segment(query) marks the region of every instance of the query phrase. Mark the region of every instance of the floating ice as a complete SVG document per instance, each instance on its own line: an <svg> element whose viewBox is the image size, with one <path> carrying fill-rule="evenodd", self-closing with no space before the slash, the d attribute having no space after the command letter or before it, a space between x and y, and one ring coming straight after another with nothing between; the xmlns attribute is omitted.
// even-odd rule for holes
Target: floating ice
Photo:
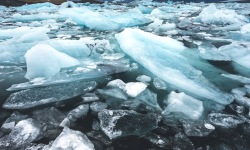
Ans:
<svg viewBox="0 0 250 150"><path fill-rule="evenodd" d="M111 81L106 85L112 87L117 87L123 90L124 90L124 89L126 85L121 79L116 79Z"/></svg>
<svg viewBox="0 0 250 150"><path fill-rule="evenodd" d="M18 28L5 30L1 30L0 32L5 36L12 37L12 38L5 41L1 43L0 48L0 62L5 62L24 63L24 57L23 57L27 50L31 48L35 45L40 41L48 40L49 38L46 33L50 31L48 28L42 27L34 28L24 27L20 27Z"/></svg>
<svg viewBox="0 0 250 150"><path fill-rule="evenodd" d="M241 118L240 117L228 114L216 113L212 113L208 115L208 121L212 124L216 126L227 128L236 128L237 126L238 125L244 123L245 121Z"/></svg>
<svg viewBox="0 0 250 150"><path fill-rule="evenodd" d="M51 150L66 149L83 150L94 150L94 146L91 141L87 138L87 136L83 134L83 133L79 131L75 131L70 129L66 127L65 127L63 131L56 139L52 144L52 146L48 149Z"/></svg>
<svg viewBox="0 0 250 150"><path fill-rule="evenodd" d="M38 3L34 4L24 5L20 7L15 8L20 11L32 11L34 10L38 11L44 9L50 9L55 10L53 9L58 9L58 6L55 5L51 3L47 2L43 3Z"/></svg>
<svg viewBox="0 0 250 150"><path fill-rule="evenodd" d="M213 125L206 123L205 125L204 122L198 122L200 121L195 122L187 121L181 121L184 129L184 131L187 136L204 137L208 136L214 129L215 131L215 127Z"/></svg>
<svg viewBox="0 0 250 150"><path fill-rule="evenodd" d="M169 104L167 105L166 109L161 113L165 116L169 115L172 113L173 113L180 116L177 117L183 118L183 115L188 118L194 120L195 120L199 119L202 115L204 110L202 102L187 95L183 93L179 93L171 92L168 97L167 103Z"/></svg>
<svg viewBox="0 0 250 150"><path fill-rule="evenodd" d="M153 79L153 83L155 87L155 88L165 90L167 89L167 86L165 82L161 79L156 77L156 78Z"/></svg>
<svg viewBox="0 0 250 150"><path fill-rule="evenodd" d="M177 149L175 150L180 149L178 150L184 149L188 149L192 150L195 149L195 148L191 140L183 133L180 132L176 134L175 133L173 145L173 149Z"/></svg>
<svg viewBox="0 0 250 150"><path fill-rule="evenodd" d="M85 41L79 40L48 40L46 41L41 42L38 44L45 44L49 45L57 50L66 54L72 57L77 58L87 57L91 55L91 51L84 42Z"/></svg>
<svg viewBox="0 0 250 150"><path fill-rule="evenodd" d="M158 110L162 110L158 103L157 98L157 94L154 93L147 89L146 89L140 93L137 97L135 97L136 100L140 100L141 101L147 105L152 106L150 107L157 108Z"/></svg>
<svg viewBox="0 0 250 150"><path fill-rule="evenodd" d="M211 44L201 44L198 48L200 56L204 59L208 60L223 61L231 61L231 58L225 54L224 54L213 45Z"/></svg>
<svg viewBox="0 0 250 150"><path fill-rule="evenodd" d="M6 121L2 124L1 131L9 133L7 132L9 132L13 129L18 122L27 118L29 116L27 115L23 115L18 112L14 111L16 112L13 112L9 118L5 120Z"/></svg>
<svg viewBox="0 0 250 150"><path fill-rule="evenodd" d="M205 7L199 15L198 17L201 21L202 23L211 24L216 24L223 25L227 24L242 23L248 22L248 19L241 15L238 15L234 10L224 9L217 9L215 5L216 4L211 4L207 7Z"/></svg>
<svg viewBox="0 0 250 150"><path fill-rule="evenodd" d="M139 82L128 82L130 83L126 83L125 89L124 89L129 96L131 97L135 97L137 96L147 88L147 85L145 83Z"/></svg>
<svg viewBox="0 0 250 150"><path fill-rule="evenodd" d="M93 102L90 106L90 107L92 114L96 115L97 113L107 108L108 106L106 103L102 102Z"/></svg>
<svg viewBox="0 0 250 150"><path fill-rule="evenodd" d="M92 102L97 101L99 101L99 97L94 93L87 93L81 96L83 100L84 103Z"/></svg>
<svg viewBox="0 0 250 150"><path fill-rule="evenodd" d="M80 105L78 106L74 109L69 112L67 116L69 118L73 121L74 121L80 118L86 117L89 111L89 105L87 104L82 104L84 105Z"/></svg>
<svg viewBox="0 0 250 150"><path fill-rule="evenodd" d="M122 50L129 55L135 60L154 74L165 81L177 87L181 90L187 91L195 95L215 101L222 104L228 104L232 102L232 96L224 93L213 87L215 86L210 87L204 79L202 79L201 71L197 70L190 65L184 57L180 54L185 48L182 43L170 38L166 37L162 37L149 33L143 31L138 29L131 29L129 28L118 34L116 34L116 38Z"/></svg>
<svg viewBox="0 0 250 150"><path fill-rule="evenodd" d="M247 48L237 43L231 43L233 44L223 46L219 48L219 51L225 54L231 58L232 60L233 61L242 66L246 68L250 69L250 61L249 63L250 57L250 50Z"/></svg>
<svg viewBox="0 0 250 150"><path fill-rule="evenodd" d="M240 33L241 32L243 34L250 33L250 23L249 23L245 25L241 27Z"/></svg>
<svg viewBox="0 0 250 150"><path fill-rule="evenodd" d="M48 108L40 109L36 110L31 113L32 118L38 120L43 123L48 124L55 125L53 126L58 126L65 117L66 115L62 112L56 108L54 107L50 107Z"/></svg>
<svg viewBox="0 0 250 150"><path fill-rule="evenodd" d="M55 19L59 17L59 15L55 14L44 13L43 15L43 13L28 15L24 15L17 13L13 15L9 20L9 21L24 22L40 21L44 20Z"/></svg>
<svg viewBox="0 0 250 150"><path fill-rule="evenodd" d="M142 13L138 10L133 10L133 9L126 12L121 13L117 12L115 15L110 13L111 14L108 13L105 15L95 11L93 11L86 7L83 7L79 8L64 8L59 10L59 13L66 17L69 17L79 25L85 26L91 29L100 30L117 30L122 28L146 24L152 21L149 21L151 20L145 18Z"/></svg>
<svg viewBox="0 0 250 150"><path fill-rule="evenodd" d="M150 132L151 133L146 134L143 138L147 140L153 144L159 146L157 147L165 148L171 144L170 140L167 138L163 136Z"/></svg>
<svg viewBox="0 0 250 150"><path fill-rule="evenodd" d="M238 81L242 83L249 84L250 82L250 78L245 77L240 75L228 74L222 74L222 76L233 80Z"/></svg>
<svg viewBox="0 0 250 150"><path fill-rule="evenodd" d="M154 9L143 5L139 5L138 8L143 14L150 14L152 11Z"/></svg>
<svg viewBox="0 0 250 150"><path fill-rule="evenodd" d="M246 95L246 91L247 89L243 87L238 87L240 88L235 88L231 90L232 93L239 96L245 96Z"/></svg>
<svg viewBox="0 0 250 150"><path fill-rule="evenodd" d="M41 105L63 101L73 97L77 96L94 89L96 85L96 82L92 81L85 82L81 81L75 81L77 82L73 82L65 84L54 85L46 87L43 87L25 90L18 92L12 94L6 101L3 105L4 108L9 109L25 109L30 108Z"/></svg>
<svg viewBox="0 0 250 150"><path fill-rule="evenodd" d="M151 114L141 114L131 110L132 111L124 110L104 110L98 113L98 117L100 121L100 125L101 129L110 139L114 139L120 137L128 136L131 135L135 135L140 136L144 135L148 132L156 128L158 124L158 120L159 121L157 117Z"/></svg>
<svg viewBox="0 0 250 150"><path fill-rule="evenodd" d="M88 80L101 77L104 77L112 74L130 71L130 64L128 60L122 60L124 59L120 60L107 62L104 61L91 63L86 66L87 65L82 65L66 68L61 69L61 71L52 77L47 79L48 78L35 78L35 79L28 82L17 84L12 85L8 90L12 91L13 90L27 89L37 87L52 85L57 84L73 82L73 81Z"/></svg>
<svg viewBox="0 0 250 150"><path fill-rule="evenodd" d="M113 98L122 100L126 100L128 99L128 95L122 90L120 88L114 87L107 87L103 89L98 89L97 91L103 96L107 98Z"/></svg>
<svg viewBox="0 0 250 150"><path fill-rule="evenodd" d="M60 52L48 45L42 44L38 44L26 52L25 57L27 65L27 74L24 76L29 79L30 79L38 77L47 77L47 78L52 76L59 72L61 68L63 68L78 65L80 62L66 54Z"/></svg>
<svg viewBox="0 0 250 150"><path fill-rule="evenodd" d="M141 75L137 77L136 80L147 84L147 83L151 81L151 78L149 76L145 75Z"/></svg>
<svg viewBox="0 0 250 150"><path fill-rule="evenodd" d="M156 32L165 32L169 30L175 29L176 27L177 26L173 23L167 23L163 24L163 20L158 20L160 19L156 18L153 23L150 24L149 23L148 28L152 29Z"/></svg>

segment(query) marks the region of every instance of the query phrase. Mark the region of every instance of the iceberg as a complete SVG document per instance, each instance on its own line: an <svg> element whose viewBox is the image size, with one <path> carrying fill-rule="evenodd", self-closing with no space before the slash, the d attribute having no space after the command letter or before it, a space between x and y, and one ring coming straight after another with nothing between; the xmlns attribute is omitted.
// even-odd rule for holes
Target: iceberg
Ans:
<svg viewBox="0 0 250 150"><path fill-rule="evenodd" d="M78 24L78 25L85 26L91 29L100 30L107 30L109 31L114 30L118 30L123 28L128 27L136 26L146 24L151 22L151 20L144 17L142 13L138 10L131 10L126 12L120 13L116 12L118 13L116 15L109 13L104 14L104 15L98 12L88 9L90 8L84 7L80 7L82 8L61 8L59 11L60 14L68 18L70 18Z"/></svg>
<svg viewBox="0 0 250 150"><path fill-rule="evenodd" d="M244 23L248 22L248 19L245 17L241 15L238 15L234 10L224 9L217 9L215 5L216 4L210 4L209 6L205 7L199 15L198 17L202 23L209 24L223 25L228 24L240 23Z"/></svg>
<svg viewBox="0 0 250 150"><path fill-rule="evenodd" d="M27 72L25 76L27 79L31 79L39 77L47 77L47 78L52 76L59 72L61 68L64 68L78 65L81 63L76 59L75 59L64 53L62 53L58 51L52 47L48 45L42 44L38 44L26 52L25 57L27 65Z"/></svg>
<svg viewBox="0 0 250 150"><path fill-rule="evenodd" d="M233 100L232 96L221 91L217 89L213 86L209 87L206 80L204 81L201 71L197 70L191 66L188 62L180 53L184 51L185 48L182 43L168 37L162 37L149 33L143 31L139 29L134 29L128 28L123 31L115 35L121 49L136 61L158 77L162 79L166 82L176 87L180 90L185 91L193 95L207 99L209 99L222 104L230 104Z"/></svg>

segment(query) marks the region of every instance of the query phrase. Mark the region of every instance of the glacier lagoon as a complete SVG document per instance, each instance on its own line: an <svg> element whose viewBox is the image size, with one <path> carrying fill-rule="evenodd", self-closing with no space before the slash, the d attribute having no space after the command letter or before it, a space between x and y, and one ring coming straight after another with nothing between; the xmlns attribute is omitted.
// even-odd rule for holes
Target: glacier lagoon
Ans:
<svg viewBox="0 0 250 150"><path fill-rule="evenodd" d="M208 149L214 150L229 149L249 149L250 129L250 3L190 3L172 2L136 1L128 2L116 1L97 4L93 3L76 3L69 1L57 6L51 3L41 3L25 5L17 7L0 6L0 93L1 107L0 149L49 150L67 149L80 150L132 150L195 149L199 150Z"/></svg>

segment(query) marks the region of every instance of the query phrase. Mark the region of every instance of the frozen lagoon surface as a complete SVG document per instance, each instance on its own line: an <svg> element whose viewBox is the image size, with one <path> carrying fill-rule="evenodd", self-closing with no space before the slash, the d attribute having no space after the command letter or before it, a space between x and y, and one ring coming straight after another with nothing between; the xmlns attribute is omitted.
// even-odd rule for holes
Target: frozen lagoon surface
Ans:
<svg viewBox="0 0 250 150"><path fill-rule="evenodd" d="M41 149L45 150L50 149L90 149L103 150L112 149L116 150L181 149L214 150L229 149L250 150L250 112L250 3L218 3L214 4L200 3L181 3L141 1L134 1L129 3L114 2L98 4L66 2L60 5L56 5L49 3L43 3L13 7L0 6L0 100L2 106L0 110L0 149Z"/></svg>

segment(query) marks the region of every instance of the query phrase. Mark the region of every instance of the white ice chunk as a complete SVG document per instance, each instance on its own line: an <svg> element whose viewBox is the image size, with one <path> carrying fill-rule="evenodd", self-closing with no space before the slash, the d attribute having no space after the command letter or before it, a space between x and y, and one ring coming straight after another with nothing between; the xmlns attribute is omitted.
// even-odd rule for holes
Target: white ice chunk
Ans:
<svg viewBox="0 0 250 150"><path fill-rule="evenodd" d="M124 89L126 85L121 79L116 79L111 81L106 85L112 87L117 87L123 90L124 90Z"/></svg>
<svg viewBox="0 0 250 150"><path fill-rule="evenodd" d="M248 22L248 19L241 15L238 15L234 10L224 9L217 9L215 5L216 4L210 4L209 6L204 8L202 12L200 13L198 17L201 21L202 23L211 24L218 24L223 25L227 24L242 23Z"/></svg>
<svg viewBox="0 0 250 150"><path fill-rule="evenodd" d="M145 83L139 82L130 82L128 83L127 83L124 90L125 90L127 94L131 97L135 97L137 96L148 87L147 86Z"/></svg>
<svg viewBox="0 0 250 150"><path fill-rule="evenodd" d="M168 115L171 113L181 113L181 115L184 115L189 118L195 120L199 119L201 117L204 110L202 102L194 98L189 96L184 93L181 93L171 92L168 97L168 105L166 109L161 113L164 115Z"/></svg>
<svg viewBox="0 0 250 150"><path fill-rule="evenodd" d="M176 27L177 26L173 23L167 23L163 24L163 20L161 20L157 18L156 18L153 23L149 24L148 27L148 28L152 29L156 32L165 32L169 30L175 29Z"/></svg>
<svg viewBox="0 0 250 150"><path fill-rule="evenodd" d="M250 23L247 24L243 26L242 26L240 31L242 34L249 33L250 33Z"/></svg>
<svg viewBox="0 0 250 150"><path fill-rule="evenodd" d="M27 65L27 73L25 77L29 79L30 79L38 77L50 77L54 75L58 72L59 72L61 68L67 67L74 66L79 64L79 61L73 58L66 54L60 52L48 45L42 44L38 44L26 52L25 57Z"/></svg>
<svg viewBox="0 0 250 150"><path fill-rule="evenodd" d="M49 9L53 10L58 8L59 7L51 3L47 2L44 3L38 3L34 4L24 5L20 7L16 7L17 10L22 11L31 11L35 10L39 11L40 10Z"/></svg>
<svg viewBox="0 0 250 150"><path fill-rule="evenodd" d="M158 77L180 89L188 92L194 95L215 101L222 104L228 104L233 101L232 96L220 91L212 86L207 86L209 81L206 81L202 75L201 71L197 70L191 66L185 58L180 54L185 48L182 43L168 37L162 37L149 33L143 31L139 29L134 29L126 28L122 33L116 34L116 38L122 50L130 56L136 61L146 68Z"/></svg>
<svg viewBox="0 0 250 150"><path fill-rule="evenodd" d="M49 150L57 150L61 149L74 150L94 150L94 146L91 141L87 138L87 136L83 134L83 133L79 131L75 131L70 129L66 127L65 127L63 131L55 140L52 144L52 145Z"/></svg>
<svg viewBox="0 0 250 150"><path fill-rule="evenodd" d="M233 44L223 46L219 48L219 51L225 54L230 57L233 61L242 66L246 68L250 69L250 50L243 46L237 43L231 43Z"/></svg>

